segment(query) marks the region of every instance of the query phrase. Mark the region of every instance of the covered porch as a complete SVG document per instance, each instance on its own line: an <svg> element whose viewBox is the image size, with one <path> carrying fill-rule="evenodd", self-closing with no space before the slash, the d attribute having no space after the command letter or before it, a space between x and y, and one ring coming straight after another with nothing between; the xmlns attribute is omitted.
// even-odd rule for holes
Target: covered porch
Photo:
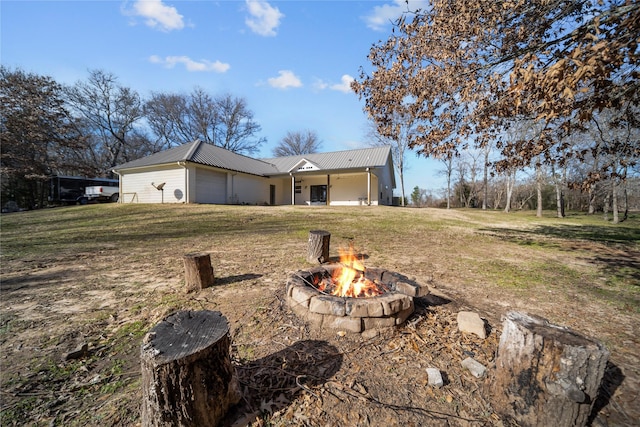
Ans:
<svg viewBox="0 0 640 427"><path fill-rule="evenodd" d="M364 171L356 172L350 171L321 174L316 172L306 172L290 173L289 183L290 201L292 205L301 205L354 206L388 204L380 201L385 196L383 191L379 191L379 180L373 171L368 168ZM389 195L389 200L393 199Z"/></svg>

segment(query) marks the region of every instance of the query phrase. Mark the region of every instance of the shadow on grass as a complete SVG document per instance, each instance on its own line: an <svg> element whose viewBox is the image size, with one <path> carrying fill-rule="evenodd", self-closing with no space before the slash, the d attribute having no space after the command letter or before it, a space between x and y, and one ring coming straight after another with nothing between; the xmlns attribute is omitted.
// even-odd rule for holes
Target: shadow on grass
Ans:
<svg viewBox="0 0 640 427"><path fill-rule="evenodd" d="M257 360L241 364L236 369L243 396L241 401L227 414L223 422L223 426L240 425L248 425L265 413L272 413L287 406L303 391L325 383L341 368L343 357L339 350L325 341L317 340L301 340L282 350Z"/></svg>
<svg viewBox="0 0 640 427"><path fill-rule="evenodd" d="M479 230L491 233L502 239L515 242L524 245L558 246L558 242L539 240L542 238L557 238L567 240L573 240L584 241L607 244L615 243L625 245L633 245L640 242L640 227L636 227L605 225L600 226L594 225L544 225L529 229L489 228L483 228Z"/></svg>
<svg viewBox="0 0 640 427"><path fill-rule="evenodd" d="M263 276L262 274L247 273L247 274L234 275L230 276L222 277L216 277L215 281L215 285L227 285L232 283L244 281L257 279Z"/></svg>
<svg viewBox="0 0 640 427"><path fill-rule="evenodd" d="M564 225L545 225L530 229L490 228L480 229L505 241L512 242L523 246L549 248L570 251L582 250L587 251L592 255L582 259L598 266L606 277L612 278L611 282L622 282L635 287L640 287L640 251L636 249L640 239L640 227L635 227L607 225ZM607 246L604 248L591 245L592 244L601 244Z"/></svg>

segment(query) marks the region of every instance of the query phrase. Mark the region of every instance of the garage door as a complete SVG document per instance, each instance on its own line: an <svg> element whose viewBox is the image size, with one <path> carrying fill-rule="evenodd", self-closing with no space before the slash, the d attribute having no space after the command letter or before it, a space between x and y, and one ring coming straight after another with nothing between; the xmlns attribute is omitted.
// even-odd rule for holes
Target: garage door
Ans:
<svg viewBox="0 0 640 427"><path fill-rule="evenodd" d="M209 170L201 169L196 169L196 203L205 203L226 204L226 174Z"/></svg>

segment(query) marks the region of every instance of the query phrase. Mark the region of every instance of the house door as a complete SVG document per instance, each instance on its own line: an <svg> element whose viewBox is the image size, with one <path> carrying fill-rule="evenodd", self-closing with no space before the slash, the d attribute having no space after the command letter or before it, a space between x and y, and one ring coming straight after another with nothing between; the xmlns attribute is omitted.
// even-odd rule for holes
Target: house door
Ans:
<svg viewBox="0 0 640 427"><path fill-rule="evenodd" d="M327 199L327 185L310 185L310 197L311 203L326 203Z"/></svg>
<svg viewBox="0 0 640 427"><path fill-rule="evenodd" d="M276 186L274 185L270 185L270 205L275 205L276 203L275 198L276 200Z"/></svg>

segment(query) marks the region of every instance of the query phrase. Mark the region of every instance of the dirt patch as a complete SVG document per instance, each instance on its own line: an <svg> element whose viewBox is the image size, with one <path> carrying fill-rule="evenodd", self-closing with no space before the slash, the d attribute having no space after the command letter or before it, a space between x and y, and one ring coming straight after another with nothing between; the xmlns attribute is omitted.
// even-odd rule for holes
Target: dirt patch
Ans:
<svg viewBox="0 0 640 427"><path fill-rule="evenodd" d="M608 267L636 265L637 246L621 246L586 240L568 241L556 236L532 235L526 223L514 226L503 218L488 225L483 218L473 220L484 225L480 230L453 223L451 227L429 228L427 213L408 225L400 224L393 233L377 237L389 224L376 224L399 211L367 210L369 235L353 229L351 216L341 225L334 221L334 210L305 211L332 225L332 250L356 236L368 265L397 271L419 282L429 284L433 294L415 300L416 309L403 326L369 339L312 329L287 309L283 287L289 274L306 266L306 231L318 228L316 222L295 216L283 221L290 211L233 211L245 228L260 221L274 220L256 228L220 236L219 232L184 238L169 236L151 246L136 237L125 251L116 251L117 243L105 242L76 254L64 251L3 259L0 308L0 367L2 386L2 425L134 425L140 421L140 343L146 331L171 312L181 309L218 309L231 321L232 355L244 393L243 401L228 415L224 425L415 425L470 426L503 425L483 391L489 378L475 379L459 363L470 355L490 368L494 360L504 312L515 309L537 314L605 342L612 352L598 408L598 422L631 426L640 418L638 312L624 310L624 301L611 305L593 297L601 290L617 289L605 278ZM182 254L198 251L210 252L217 284L197 294L184 294ZM559 255L570 272L542 286L520 288L519 268L528 268L524 260L534 260L540 265L556 265ZM458 310L476 310L492 327L486 340L458 332L456 318ZM428 387L426 369L435 366L445 374L444 388ZM438 220L466 221L468 213L435 211ZM496 263L513 284L497 286L490 270ZM66 355L86 343L88 351L80 357L65 360ZM208 215L219 214L214 208L201 209Z"/></svg>

